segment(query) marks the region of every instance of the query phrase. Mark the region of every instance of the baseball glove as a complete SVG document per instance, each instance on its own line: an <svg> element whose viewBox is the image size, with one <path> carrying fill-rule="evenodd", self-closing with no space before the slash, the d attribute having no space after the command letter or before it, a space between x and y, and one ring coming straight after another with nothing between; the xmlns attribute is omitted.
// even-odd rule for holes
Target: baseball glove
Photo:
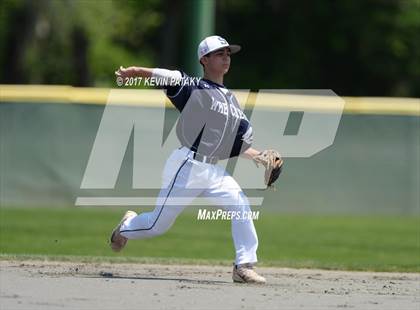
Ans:
<svg viewBox="0 0 420 310"><path fill-rule="evenodd" d="M265 167L264 181L268 188L272 187L274 182L278 179L282 171L283 163L281 156L278 151L272 150L265 150L259 154L253 157L253 160L258 168L260 163Z"/></svg>

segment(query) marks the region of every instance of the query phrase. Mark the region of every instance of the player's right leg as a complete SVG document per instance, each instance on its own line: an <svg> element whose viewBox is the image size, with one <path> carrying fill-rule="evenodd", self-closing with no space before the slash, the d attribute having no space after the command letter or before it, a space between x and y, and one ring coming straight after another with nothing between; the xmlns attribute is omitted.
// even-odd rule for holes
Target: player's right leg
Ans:
<svg viewBox="0 0 420 310"><path fill-rule="evenodd" d="M140 239L153 237L165 233L172 225L175 222L176 218L183 210L200 192L186 189L194 180L192 169L193 166L189 158L188 150L183 149L179 149L174 151L167 161L163 174L163 184L154 210L150 212L145 212L138 215L134 215L129 216L123 220L117 232L117 237L121 236L125 244L128 239ZM111 239L111 248L113 243Z"/></svg>

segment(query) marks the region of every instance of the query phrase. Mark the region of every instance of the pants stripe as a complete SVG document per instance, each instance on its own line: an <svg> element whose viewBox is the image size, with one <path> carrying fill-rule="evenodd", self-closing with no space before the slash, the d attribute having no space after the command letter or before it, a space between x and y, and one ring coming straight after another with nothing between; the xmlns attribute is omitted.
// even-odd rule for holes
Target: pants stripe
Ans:
<svg viewBox="0 0 420 310"><path fill-rule="evenodd" d="M183 167L187 162L189 159L188 157L182 164L176 173L170 189L166 197L164 202L161 207L161 209L159 212L159 213L151 227L147 228L138 229L128 230L124 230L120 231L121 233L125 232L144 231L150 230L154 227L158 220L164 208L166 202L173 188L179 173Z"/></svg>

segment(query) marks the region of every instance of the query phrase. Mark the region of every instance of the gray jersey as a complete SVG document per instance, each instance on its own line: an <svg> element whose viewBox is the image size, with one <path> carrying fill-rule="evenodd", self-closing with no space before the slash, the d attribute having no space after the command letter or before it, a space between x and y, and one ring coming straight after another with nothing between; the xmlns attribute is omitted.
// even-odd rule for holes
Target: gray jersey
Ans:
<svg viewBox="0 0 420 310"><path fill-rule="evenodd" d="M181 113L176 130L179 141L184 146L203 155L219 157L220 159L224 159L237 156L243 152L251 146L253 137L251 124L243 112L235 96L228 89L221 85L206 79L195 80L182 73L183 79L176 85L166 86L166 93L168 97L174 105Z"/></svg>

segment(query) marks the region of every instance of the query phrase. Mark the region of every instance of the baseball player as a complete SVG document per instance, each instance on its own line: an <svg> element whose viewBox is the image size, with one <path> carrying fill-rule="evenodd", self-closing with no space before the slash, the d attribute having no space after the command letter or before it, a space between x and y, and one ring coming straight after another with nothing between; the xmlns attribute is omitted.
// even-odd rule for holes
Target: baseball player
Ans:
<svg viewBox="0 0 420 310"><path fill-rule="evenodd" d="M139 214L128 210L110 236L110 245L114 251L120 251L126 244L129 239L137 239L148 238L163 234L170 228L179 214L196 197L206 197L215 205L221 206L226 210L246 215L250 210L249 201L236 181L219 165L218 161L238 156L253 160L266 168L266 183L269 187L280 174L283 162L278 152L271 150L261 152L251 147L253 135L252 127L234 95L223 85L224 75L230 70L231 56L242 48L237 45L231 45L220 36L211 36L204 39L198 46L198 59L204 70L203 78L194 80L183 72L157 68L131 67L118 69L115 73L117 77L127 78L131 77L154 78L166 81L163 87L172 103L181 113L175 130L181 146L172 152L165 165L162 177L162 186L154 211ZM252 219L245 217L232 217L232 233L236 254L232 277L234 282L251 283L265 283L266 279L258 274L253 268L257 260L258 239Z"/></svg>

